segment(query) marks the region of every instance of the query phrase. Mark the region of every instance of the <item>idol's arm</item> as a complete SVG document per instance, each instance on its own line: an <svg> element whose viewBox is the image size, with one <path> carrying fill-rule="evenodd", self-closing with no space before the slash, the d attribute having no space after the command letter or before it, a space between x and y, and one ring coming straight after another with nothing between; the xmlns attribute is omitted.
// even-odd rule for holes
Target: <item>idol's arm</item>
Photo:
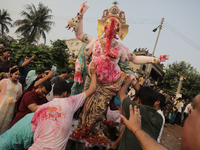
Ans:
<svg viewBox="0 0 200 150"><path fill-rule="evenodd" d="M94 37L88 35L84 33L83 32L83 20L82 22L83 16L84 14L89 7L90 6L85 5L86 1L84 3L80 5L79 10L76 16L73 18L69 20L68 19L68 24L66 28L71 29L69 28L73 28L73 31L75 31L76 38L88 44L89 43L91 42Z"/></svg>
<svg viewBox="0 0 200 150"><path fill-rule="evenodd" d="M165 61L167 60L169 56L166 54L161 55L158 57L144 56L137 56L134 54L129 50L126 51L129 53L129 61L133 62L135 64L146 64L155 63L159 63L161 61Z"/></svg>

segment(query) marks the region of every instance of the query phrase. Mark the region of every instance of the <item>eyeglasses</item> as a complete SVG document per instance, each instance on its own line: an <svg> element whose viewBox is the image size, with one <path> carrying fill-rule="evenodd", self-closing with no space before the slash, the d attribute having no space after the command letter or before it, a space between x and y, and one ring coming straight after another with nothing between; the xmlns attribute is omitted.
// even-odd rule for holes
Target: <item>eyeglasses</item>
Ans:
<svg viewBox="0 0 200 150"><path fill-rule="evenodd" d="M44 74L48 75L50 73L48 72L44 72Z"/></svg>

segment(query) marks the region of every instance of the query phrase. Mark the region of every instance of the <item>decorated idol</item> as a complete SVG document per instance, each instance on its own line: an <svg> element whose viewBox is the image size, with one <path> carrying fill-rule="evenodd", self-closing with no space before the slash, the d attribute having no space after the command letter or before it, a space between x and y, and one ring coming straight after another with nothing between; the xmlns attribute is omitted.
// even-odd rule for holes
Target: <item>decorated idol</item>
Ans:
<svg viewBox="0 0 200 150"><path fill-rule="evenodd" d="M108 9L104 10L102 18L98 20L98 24L97 29L98 33L98 37L93 37L83 32L83 25L82 21L84 13L90 7L84 3L79 7L79 11L76 16L68 21L67 29L73 28L75 34L78 39L88 44L85 49L81 52L79 57L76 62L75 67L75 74L74 81L77 86L81 86L85 83L85 79L86 74L84 69L86 65L85 61L91 56L91 62L95 62L97 75L97 88L96 92L89 98L85 102L81 117L80 118L80 128L86 125L89 127L93 127L93 132L97 134L101 134L102 130L101 129L102 121L105 119L104 114L108 105L108 103L112 98L118 92L121 87L123 80L121 73L121 71L125 72L130 78L135 79L133 72L128 64L129 62L133 62L135 64L142 64L157 63L161 61L168 59L168 55L164 54L159 57L137 56L134 54L126 47L117 40L119 39L123 40L128 33L128 29L129 25L126 23L125 12L120 10L117 5L117 2L112 3L115 5ZM88 68L91 66L89 64Z"/></svg>

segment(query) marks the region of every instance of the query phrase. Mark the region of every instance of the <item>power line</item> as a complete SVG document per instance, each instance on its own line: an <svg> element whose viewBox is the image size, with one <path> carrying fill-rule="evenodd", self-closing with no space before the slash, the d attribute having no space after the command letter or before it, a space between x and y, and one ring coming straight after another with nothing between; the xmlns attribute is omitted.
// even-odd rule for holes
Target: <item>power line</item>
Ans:
<svg viewBox="0 0 200 150"><path fill-rule="evenodd" d="M170 23L165 22L164 24L164 28L165 27L180 38L186 42L193 47L199 51L200 51L200 46L198 45L190 39L184 35L176 29L169 24Z"/></svg>

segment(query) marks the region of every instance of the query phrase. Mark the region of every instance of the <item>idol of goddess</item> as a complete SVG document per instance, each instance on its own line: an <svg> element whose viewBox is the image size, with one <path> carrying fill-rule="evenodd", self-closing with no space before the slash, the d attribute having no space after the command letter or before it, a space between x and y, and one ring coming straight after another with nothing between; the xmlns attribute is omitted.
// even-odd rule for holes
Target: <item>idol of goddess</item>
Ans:
<svg viewBox="0 0 200 150"><path fill-rule="evenodd" d="M116 94L119 90L123 81L121 74L121 69L119 63L128 64L128 62L132 62L135 64L142 64L157 63L161 61L168 59L168 55L164 54L159 57L141 56L137 56L131 52L131 51L118 41L118 36L122 41L127 34L129 25L126 22L125 15L124 11L120 11L117 6L117 2L115 0L114 6L109 9L104 10L102 18L98 20L98 24L97 29L98 33L98 37L93 37L83 32L83 22L82 24L83 15L89 7L84 3L80 5L79 10L76 16L68 21L68 25L66 28L70 29L71 27L75 32L76 38L88 44L84 50L84 54L86 59L92 54L92 61L89 63L93 62L96 64L97 80L97 89L95 93L89 98L85 102L84 107L82 113L80 117L80 128L86 125L91 127L93 129L93 133L100 134L103 132L101 126L103 126L102 122L105 118L104 113L105 112L109 102ZM82 83L83 81L81 74L81 70L83 66L81 62L80 63L78 58L75 64L75 71L74 82ZM126 70L130 66L126 65L122 68L130 78L134 79L134 74L129 74L130 70L127 73ZM90 63L88 67L90 67Z"/></svg>

